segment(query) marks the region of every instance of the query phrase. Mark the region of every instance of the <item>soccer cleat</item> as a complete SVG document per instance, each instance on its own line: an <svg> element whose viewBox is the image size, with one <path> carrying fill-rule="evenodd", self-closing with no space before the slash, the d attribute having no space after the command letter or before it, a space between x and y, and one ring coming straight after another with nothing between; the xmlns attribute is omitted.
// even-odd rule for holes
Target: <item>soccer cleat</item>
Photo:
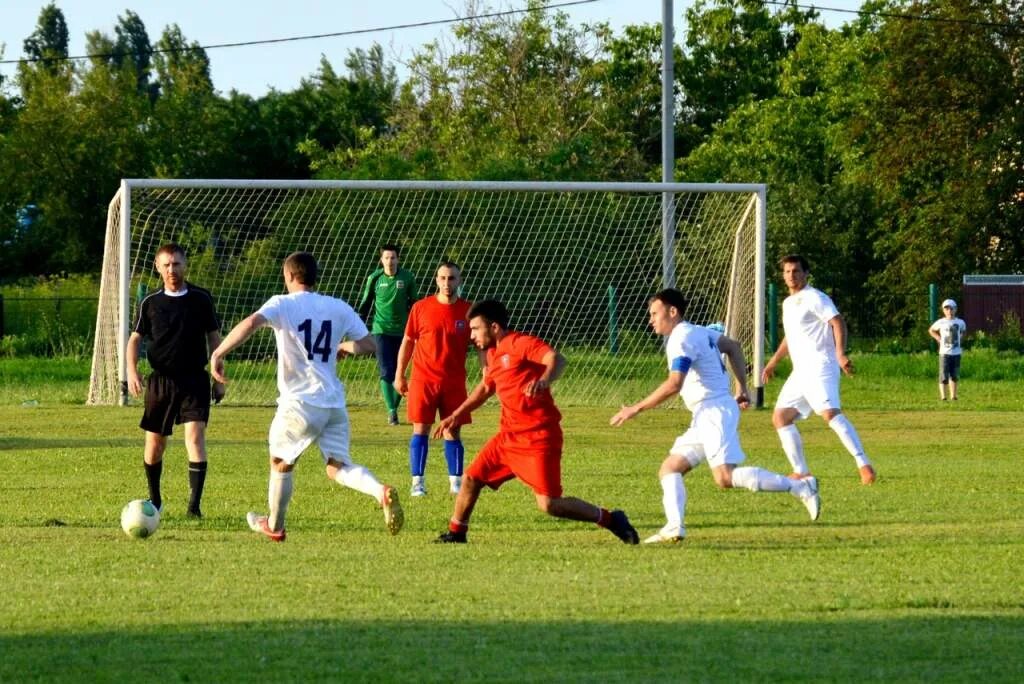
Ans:
<svg viewBox="0 0 1024 684"><path fill-rule="evenodd" d="M816 478L812 476L798 481L792 491L796 497L801 500L808 512L812 521L816 521L820 514L820 497L818 491L818 484Z"/></svg>
<svg viewBox="0 0 1024 684"><path fill-rule="evenodd" d="M862 485L871 485L876 481L877 477L875 470L871 465L865 465L858 468Z"/></svg>
<svg viewBox="0 0 1024 684"><path fill-rule="evenodd" d="M414 481L411 487L410 494L413 497L422 497L426 496L427 492L425 486L421 480L419 481Z"/></svg>
<svg viewBox="0 0 1024 684"><path fill-rule="evenodd" d="M637 532L630 523L625 513L621 510L616 510L611 512L611 520L608 529L620 539L624 543L634 545L639 543L639 536Z"/></svg>
<svg viewBox="0 0 1024 684"><path fill-rule="evenodd" d="M276 542L283 542L286 538L286 531L283 529L278 532L270 529L267 516L263 516L251 511L247 513L246 519L250 529L263 535Z"/></svg>
<svg viewBox="0 0 1024 684"><path fill-rule="evenodd" d="M462 479L461 476L456 476L452 475L454 476L449 476L450 484L450 488L449 492L453 495L457 495L461 488L461 483Z"/></svg>
<svg viewBox="0 0 1024 684"><path fill-rule="evenodd" d="M453 532L449 530L439 535L434 541L434 543L454 543L463 544L467 543L467 537L466 532Z"/></svg>
<svg viewBox="0 0 1024 684"><path fill-rule="evenodd" d="M675 544L683 541L685 536L685 531L680 527L672 527L666 526L653 535L643 540L643 544Z"/></svg>
<svg viewBox="0 0 1024 684"><path fill-rule="evenodd" d="M383 497L381 502L384 514L385 523L391 535L398 535L404 524L404 513L398 498L397 492L392 486L385 485Z"/></svg>
<svg viewBox="0 0 1024 684"><path fill-rule="evenodd" d="M397 411L389 411L388 424L391 426L396 426L400 425L398 416Z"/></svg>
<svg viewBox="0 0 1024 684"><path fill-rule="evenodd" d="M189 509L186 514L188 518L197 519L202 519L203 515L200 509L196 508L197 509Z"/></svg>

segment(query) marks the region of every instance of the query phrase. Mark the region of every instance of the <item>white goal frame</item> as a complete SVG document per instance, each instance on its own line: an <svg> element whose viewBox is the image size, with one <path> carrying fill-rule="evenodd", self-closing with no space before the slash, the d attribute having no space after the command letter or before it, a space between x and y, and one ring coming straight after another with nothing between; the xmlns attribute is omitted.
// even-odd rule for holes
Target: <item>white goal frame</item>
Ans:
<svg viewBox="0 0 1024 684"><path fill-rule="evenodd" d="M127 404L127 364L126 347L132 324L132 247L133 232L139 219L132 217L133 193L153 190L195 190L370 191L384 193L402 191L477 193L494 192L537 193L582 193L649 194L670 199L688 194L713 193L741 194L749 198L743 206L741 222L735 226L735 242L729 279L732 289L741 280L739 258L750 259L749 250L754 249L752 291L732 293L722 318L730 334L735 323L734 309L752 313L749 339L745 341L756 405L763 405L761 374L765 359L766 186L761 184L550 182L424 181L358 181L122 179L119 190L110 202L91 379L87 404ZM675 287L679 258L674 258L678 220L657 226L662 254L660 287ZM752 245L740 246L740 236L745 224L752 219L755 232ZM417 272L422 296L432 291L432 273ZM223 321L222 333L226 334L235 321ZM109 370L115 363L117 371L115 382ZM111 310L110 302L117 300L116 312ZM666 218L672 215L672 208L664 211ZM518 317L513 309L513 328ZM214 289L213 294L216 303L219 293ZM366 274L373 267L368 262Z"/></svg>

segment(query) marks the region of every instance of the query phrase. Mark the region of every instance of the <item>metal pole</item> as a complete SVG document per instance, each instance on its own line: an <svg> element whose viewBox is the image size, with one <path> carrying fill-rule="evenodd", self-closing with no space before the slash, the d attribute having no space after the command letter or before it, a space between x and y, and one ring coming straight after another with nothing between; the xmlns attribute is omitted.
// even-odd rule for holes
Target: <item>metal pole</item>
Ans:
<svg viewBox="0 0 1024 684"><path fill-rule="evenodd" d="M662 181L668 183L674 179L674 49L673 0L663 0L662 17L662 49L663 53L662 74ZM675 242L674 193L666 192L662 194L663 270L663 287L668 288L675 286L675 269L674 246Z"/></svg>
<svg viewBox="0 0 1024 684"><path fill-rule="evenodd" d="M117 294L119 303L119 321L117 339L119 404L123 406L127 404L127 364L126 347L129 334L130 322L129 314L130 300L130 245L131 241L130 228L130 213L131 207L129 183L122 179L121 186L121 200L119 256L119 270Z"/></svg>
<svg viewBox="0 0 1024 684"><path fill-rule="evenodd" d="M938 305L939 301L938 285L934 283L929 283L929 318L928 323L929 325L939 317L939 309ZM931 350L936 352L938 348L933 338L930 343Z"/></svg>
<svg viewBox="0 0 1024 684"><path fill-rule="evenodd" d="M755 299L754 303L755 325L753 344L753 383L755 387L755 406L760 409L764 404L764 388L762 380L762 373L765 363L765 326L766 252L767 211L766 202L766 189L762 188L757 194L757 210L756 219L757 231L755 269Z"/></svg>

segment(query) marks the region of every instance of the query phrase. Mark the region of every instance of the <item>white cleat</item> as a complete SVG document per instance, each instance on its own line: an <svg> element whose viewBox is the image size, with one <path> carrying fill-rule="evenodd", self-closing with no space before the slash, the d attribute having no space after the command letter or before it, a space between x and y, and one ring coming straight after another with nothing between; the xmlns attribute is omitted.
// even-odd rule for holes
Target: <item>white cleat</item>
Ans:
<svg viewBox="0 0 1024 684"><path fill-rule="evenodd" d="M685 537L685 531L682 527L667 526L662 528L659 532L643 540L643 544L675 544L683 541Z"/></svg>
<svg viewBox="0 0 1024 684"><path fill-rule="evenodd" d="M791 490L796 497L801 500L808 512L812 521L816 521L819 517L821 508L817 479L812 476L798 481L793 489Z"/></svg>
<svg viewBox="0 0 1024 684"><path fill-rule="evenodd" d="M413 497L423 497L427 494L425 486L422 481L414 481L411 487L410 494Z"/></svg>
<svg viewBox="0 0 1024 684"><path fill-rule="evenodd" d="M449 492L453 495L457 495L461 488L461 483L462 479L461 476L451 475L449 476L450 484L450 488Z"/></svg>

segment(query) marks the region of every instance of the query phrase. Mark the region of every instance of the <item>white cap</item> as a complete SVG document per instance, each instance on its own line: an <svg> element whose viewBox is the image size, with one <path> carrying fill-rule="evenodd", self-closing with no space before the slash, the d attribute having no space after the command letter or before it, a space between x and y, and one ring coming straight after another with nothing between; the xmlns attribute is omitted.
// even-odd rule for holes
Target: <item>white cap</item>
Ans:
<svg viewBox="0 0 1024 684"><path fill-rule="evenodd" d="M946 309L947 307L955 309L957 308L956 302L952 299L947 299L942 302L941 307Z"/></svg>

